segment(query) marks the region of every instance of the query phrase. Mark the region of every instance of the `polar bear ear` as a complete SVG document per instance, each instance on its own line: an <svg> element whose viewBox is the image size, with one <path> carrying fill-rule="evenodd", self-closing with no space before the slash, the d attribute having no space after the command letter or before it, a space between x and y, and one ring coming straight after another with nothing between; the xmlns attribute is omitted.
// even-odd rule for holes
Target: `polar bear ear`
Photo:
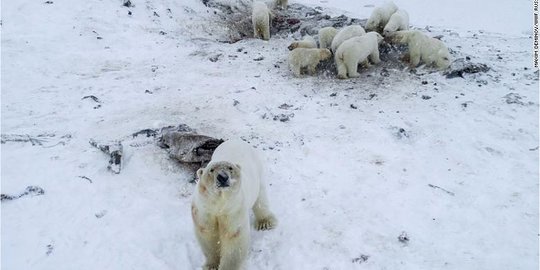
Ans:
<svg viewBox="0 0 540 270"><path fill-rule="evenodd" d="M196 174L197 174L198 179L200 180L203 174L204 170L205 169L201 168L199 169L198 169Z"/></svg>
<svg viewBox="0 0 540 270"><path fill-rule="evenodd" d="M235 164L235 166L240 172L241 170L241 166L239 164Z"/></svg>

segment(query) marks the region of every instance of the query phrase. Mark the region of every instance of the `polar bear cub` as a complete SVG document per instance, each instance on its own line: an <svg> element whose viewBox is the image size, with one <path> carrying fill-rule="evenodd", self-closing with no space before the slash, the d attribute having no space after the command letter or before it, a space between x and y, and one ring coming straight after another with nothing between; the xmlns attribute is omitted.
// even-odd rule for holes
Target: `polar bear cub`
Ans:
<svg viewBox="0 0 540 270"><path fill-rule="evenodd" d="M318 32L319 42L319 48L331 48L331 45L334 38L338 32L337 28L331 27L323 27L325 28L321 28Z"/></svg>
<svg viewBox="0 0 540 270"><path fill-rule="evenodd" d="M378 46L384 38L377 32L370 32L363 36L351 38L342 43L335 54L335 61L338 73L338 78L342 79L358 77L357 69L359 63L363 63L369 67L368 56L372 63L376 64L380 62Z"/></svg>
<svg viewBox="0 0 540 270"><path fill-rule="evenodd" d="M346 27L345 27L338 32L335 36L333 40L332 39L331 48L332 52L336 52L336 51L341 44L348 39L355 37L364 35L366 32L362 26L358 25L351 25Z"/></svg>
<svg viewBox="0 0 540 270"><path fill-rule="evenodd" d="M301 76L301 71L303 68L307 68L309 74L315 74L317 65L321 61L331 58L332 54L329 49L307 48L298 48L293 50L289 54L289 66L294 75L297 77Z"/></svg>
<svg viewBox="0 0 540 270"><path fill-rule="evenodd" d="M428 36L417 30L410 30L408 31L398 31L391 34L390 39L391 41L403 44L407 44L409 49L408 54L411 67L417 67L421 62L429 66L434 66L440 70L444 70L450 66L450 57L449 50L443 42L437 39Z"/></svg>
<svg viewBox="0 0 540 270"><path fill-rule="evenodd" d="M264 40L269 40L270 36L270 12L268 8L264 2L256 1L252 5L252 24L253 28L254 38L261 38Z"/></svg>
<svg viewBox="0 0 540 270"><path fill-rule="evenodd" d="M375 31L381 33L383 29L386 25L391 17L399 8L392 2L387 2L382 5L374 9L368 20L366 24L366 31Z"/></svg>
<svg viewBox="0 0 540 270"><path fill-rule="evenodd" d="M289 50L293 50L297 48L317 48L317 44L314 38L308 35L307 35L300 41L295 41L291 43L288 47Z"/></svg>
<svg viewBox="0 0 540 270"><path fill-rule="evenodd" d="M389 33L401 30L408 30L409 28L409 17L408 13L404 10L403 9L399 9L393 14L392 15L383 30L383 35L388 35Z"/></svg>
<svg viewBox="0 0 540 270"><path fill-rule="evenodd" d="M209 164L197 171L198 181L193 196L191 209L197 239L206 258L203 269L243 269L249 250L250 231L249 212L252 208L255 218L255 227L259 230L271 229L276 226L277 220L269 209L264 183L262 180L263 164L258 152L243 140L229 140L217 147Z"/></svg>

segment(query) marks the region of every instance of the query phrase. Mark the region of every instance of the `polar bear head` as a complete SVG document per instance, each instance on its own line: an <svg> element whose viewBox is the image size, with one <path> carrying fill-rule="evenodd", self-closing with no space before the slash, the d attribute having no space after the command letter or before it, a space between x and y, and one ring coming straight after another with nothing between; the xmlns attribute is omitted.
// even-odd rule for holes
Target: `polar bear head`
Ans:
<svg viewBox="0 0 540 270"><path fill-rule="evenodd" d="M383 40L384 39L382 35L377 32L371 31L373 32L369 32L364 36L369 37L376 40L379 45Z"/></svg>
<svg viewBox="0 0 540 270"><path fill-rule="evenodd" d="M321 61L324 60L328 59L332 57L332 52L328 49L319 49L319 56Z"/></svg>
<svg viewBox="0 0 540 270"><path fill-rule="evenodd" d="M239 165L235 164L225 161L221 161L217 162L211 162L204 168L198 169L197 174L200 188L202 192L218 193L225 192L234 192L240 189L241 177L241 169Z"/></svg>
<svg viewBox="0 0 540 270"><path fill-rule="evenodd" d="M295 41L296 42L292 42L288 47L288 50L291 51L299 47L299 42Z"/></svg>
<svg viewBox="0 0 540 270"><path fill-rule="evenodd" d="M412 30L404 30L400 31L392 32L386 34L385 36L385 40L390 43L396 43L405 44L412 40L419 40L419 36L422 36L421 32Z"/></svg>
<svg viewBox="0 0 540 270"><path fill-rule="evenodd" d="M367 21L365 28L366 31L380 31L380 25L382 24L383 20L382 15L380 12L376 11L372 13L372 14Z"/></svg>

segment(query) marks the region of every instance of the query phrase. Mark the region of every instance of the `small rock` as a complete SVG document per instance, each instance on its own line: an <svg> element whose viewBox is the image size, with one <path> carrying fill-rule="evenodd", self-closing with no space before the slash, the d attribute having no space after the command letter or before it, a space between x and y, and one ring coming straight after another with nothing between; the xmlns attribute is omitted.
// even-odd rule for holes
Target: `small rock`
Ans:
<svg viewBox="0 0 540 270"><path fill-rule="evenodd" d="M209 58L210 61L212 62L216 62L221 58L222 54L220 53L215 55L214 55L210 57Z"/></svg>
<svg viewBox="0 0 540 270"><path fill-rule="evenodd" d="M130 0L123 0L123 6L128 7L133 7L133 6Z"/></svg>
<svg viewBox="0 0 540 270"><path fill-rule="evenodd" d="M370 256L368 255L361 254L359 257L355 258L352 259L352 263L356 263L360 264L367 261L368 260Z"/></svg>
<svg viewBox="0 0 540 270"><path fill-rule="evenodd" d="M280 109L285 109L285 110L289 109L293 107L293 105L291 105L284 103L285 104L281 104L281 105L277 107Z"/></svg>
<svg viewBox="0 0 540 270"><path fill-rule="evenodd" d="M259 57L252 60L255 61L260 61L264 60L264 57L262 56Z"/></svg>
<svg viewBox="0 0 540 270"><path fill-rule="evenodd" d="M507 99L505 100L507 104L513 104L524 105L526 104L522 101L521 101L523 97L516 93L510 93L506 95L503 98Z"/></svg>
<svg viewBox="0 0 540 270"><path fill-rule="evenodd" d="M359 108L355 105L353 104L352 104L350 104L350 108L355 109Z"/></svg>
<svg viewBox="0 0 540 270"><path fill-rule="evenodd" d="M52 244L50 244L46 246L47 248L46 254L48 257L51 253L52 254L54 248Z"/></svg>
<svg viewBox="0 0 540 270"><path fill-rule="evenodd" d="M285 114L281 114L275 115L273 116L273 120L275 121L279 120L281 122L287 122L292 118L294 117L294 113L292 113L287 115Z"/></svg>
<svg viewBox="0 0 540 270"><path fill-rule="evenodd" d="M428 100L432 98L431 96L426 95L422 95L422 99L424 100Z"/></svg>
<svg viewBox="0 0 540 270"><path fill-rule="evenodd" d="M100 219L101 218L107 214L107 210L104 210L100 212L95 214L96 218Z"/></svg>
<svg viewBox="0 0 540 270"><path fill-rule="evenodd" d="M424 80L425 81L420 82L423 84L421 85L427 85L428 83L428 82Z"/></svg>
<svg viewBox="0 0 540 270"><path fill-rule="evenodd" d="M398 237L398 241L405 244L408 244L409 240L410 240L406 232L404 230Z"/></svg>

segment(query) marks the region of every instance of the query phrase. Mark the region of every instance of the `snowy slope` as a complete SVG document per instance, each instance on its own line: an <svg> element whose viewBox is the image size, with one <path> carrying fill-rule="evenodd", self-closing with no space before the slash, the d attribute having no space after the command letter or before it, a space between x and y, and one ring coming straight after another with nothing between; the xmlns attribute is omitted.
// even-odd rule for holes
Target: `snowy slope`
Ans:
<svg viewBox="0 0 540 270"><path fill-rule="evenodd" d="M141 129L186 124L207 135L223 139L241 137L262 150L268 163L267 184L272 207L281 224L270 232L253 232L249 269L538 269L538 75L532 67L531 42L523 19L506 28L488 28L493 18L491 12L471 18L472 24L460 20L463 10L446 0L442 5L454 7L445 17L429 18L436 8L421 1L403 1L416 28L432 25L430 36L441 34L456 58L469 57L474 62L488 64L492 71L453 79L421 69L417 75L403 69L375 67L364 71L359 79L342 81L325 72L316 77L294 78L286 68L287 47L293 37L265 41L248 39L230 45L215 41L225 33L209 9L196 0L132 1L135 7L122 7L121 1L77 0L54 0L52 5L37 0L4 1L2 8L2 134L42 135L43 145L9 142L2 144L1 194L19 194L28 186L40 186L46 194L1 202L2 269L199 269L204 259L193 234L189 206L193 186L190 172L183 170L152 142L131 140L125 146L124 168L118 176L106 170L107 157L88 143L90 139L105 141L121 139ZM345 9L348 15L365 18L373 7L347 8L342 0L330 0L303 4L329 6L332 13ZM503 0L498 8L509 17L515 16L508 3ZM273 115L291 115L288 122L273 121ZM409 236L406 244L397 240L403 231ZM81 98L94 94L101 103ZM525 0L515 4L522 11Z"/></svg>

